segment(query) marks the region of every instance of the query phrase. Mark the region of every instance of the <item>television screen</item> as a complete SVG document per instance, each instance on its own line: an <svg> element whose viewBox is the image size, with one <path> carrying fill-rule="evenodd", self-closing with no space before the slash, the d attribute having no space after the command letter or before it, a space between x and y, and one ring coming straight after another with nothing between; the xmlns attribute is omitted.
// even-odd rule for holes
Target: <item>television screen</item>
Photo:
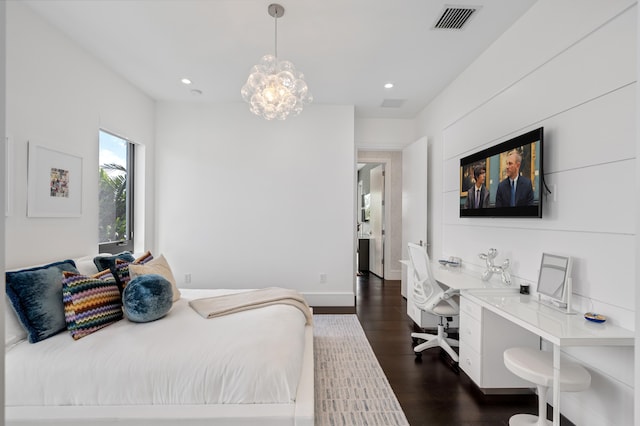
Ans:
<svg viewBox="0 0 640 426"><path fill-rule="evenodd" d="M541 188L543 172L543 128L541 127L460 159L460 217L542 217L542 205Z"/></svg>

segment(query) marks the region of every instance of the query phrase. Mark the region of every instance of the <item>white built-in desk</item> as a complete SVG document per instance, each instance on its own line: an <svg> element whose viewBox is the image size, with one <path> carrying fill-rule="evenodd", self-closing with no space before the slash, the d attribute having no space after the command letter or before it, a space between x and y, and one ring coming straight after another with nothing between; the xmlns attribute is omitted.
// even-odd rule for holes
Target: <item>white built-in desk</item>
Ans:
<svg viewBox="0 0 640 426"><path fill-rule="evenodd" d="M532 346L539 347L539 337L553 344L554 376L554 383L558 383L560 367L560 348L571 346L634 346L634 332L614 325L608 322L600 324L587 321L582 314L569 315L537 301L535 296L521 295L515 285L510 287L481 280L478 272L470 273L462 269L444 267L433 261L431 269L437 281L449 287L461 290L460 349L460 367L481 387L510 387L501 382L501 371L505 370L502 356L503 346ZM402 261L409 269L407 276L407 311L413 319L416 309L411 299L413 276L409 262ZM560 392L558 386L553 386L553 425L559 425L560 413ZM522 382L518 387L533 387L531 383ZM521 380L512 375L509 380ZM474 361L474 356L478 357L479 364ZM470 360L469 365L465 364L465 360Z"/></svg>
<svg viewBox="0 0 640 426"><path fill-rule="evenodd" d="M553 346L554 372L554 383L558 382L560 367L560 351L562 347L573 346L634 346L634 332L608 323L599 324L587 321L581 314L569 315L544 304L539 303L534 296L523 296L518 293L481 289L465 291L464 297L484 309L493 313L550 342ZM553 386L553 404L554 408L553 425L559 425L560 413L560 395L559 386Z"/></svg>
<svg viewBox="0 0 640 426"><path fill-rule="evenodd" d="M510 293L497 291L474 289L466 292L464 296L476 302L481 306L514 323L534 333L555 345L562 346L634 346L634 332L608 323L596 323L588 321L581 314L569 315L543 303L539 303L536 297L517 293Z"/></svg>
<svg viewBox="0 0 640 426"><path fill-rule="evenodd" d="M451 267L446 267L441 265L437 262L432 262L431 267L432 272L436 280L450 288L461 290L461 291L471 289L505 289L505 286L501 284L497 284L491 281L483 281L480 277L480 273L473 274L461 268Z"/></svg>

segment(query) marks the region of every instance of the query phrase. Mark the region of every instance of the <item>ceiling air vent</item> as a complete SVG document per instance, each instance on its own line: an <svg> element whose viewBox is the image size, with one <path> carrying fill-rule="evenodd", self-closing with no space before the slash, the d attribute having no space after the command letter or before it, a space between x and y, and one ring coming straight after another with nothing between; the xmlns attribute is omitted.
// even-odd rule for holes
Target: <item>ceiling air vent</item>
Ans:
<svg viewBox="0 0 640 426"><path fill-rule="evenodd" d="M406 100L407 99L384 99L381 105L381 107L386 108L398 108L402 107Z"/></svg>
<svg viewBox="0 0 640 426"><path fill-rule="evenodd" d="M467 23L474 13L478 11L480 7L472 6L446 6L441 15L434 26L435 29L462 29L465 24Z"/></svg>

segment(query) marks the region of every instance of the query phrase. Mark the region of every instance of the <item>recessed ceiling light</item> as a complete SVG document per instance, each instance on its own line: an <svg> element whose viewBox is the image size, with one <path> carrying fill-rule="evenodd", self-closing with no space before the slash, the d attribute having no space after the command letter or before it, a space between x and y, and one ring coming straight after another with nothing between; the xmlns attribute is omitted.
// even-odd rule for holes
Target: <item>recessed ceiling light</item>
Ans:
<svg viewBox="0 0 640 426"><path fill-rule="evenodd" d="M192 83L190 79L186 78L184 78L180 81L183 83L187 85L190 85Z"/></svg>
<svg viewBox="0 0 640 426"><path fill-rule="evenodd" d="M387 83L383 86L388 89L389 89L394 87L394 84L389 82L390 83Z"/></svg>

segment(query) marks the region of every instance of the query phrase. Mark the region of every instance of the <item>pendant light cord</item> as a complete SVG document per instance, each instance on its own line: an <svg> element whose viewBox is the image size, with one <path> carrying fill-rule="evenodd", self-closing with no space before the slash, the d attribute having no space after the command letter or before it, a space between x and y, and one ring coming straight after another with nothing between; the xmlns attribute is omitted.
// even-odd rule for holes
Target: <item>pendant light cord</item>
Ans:
<svg viewBox="0 0 640 426"><path fill-rule="evenodd" d="M275 56L276 60L278 58L277 47L277 25L278 17L277 10L274 15L275 15Z"/></svg>

